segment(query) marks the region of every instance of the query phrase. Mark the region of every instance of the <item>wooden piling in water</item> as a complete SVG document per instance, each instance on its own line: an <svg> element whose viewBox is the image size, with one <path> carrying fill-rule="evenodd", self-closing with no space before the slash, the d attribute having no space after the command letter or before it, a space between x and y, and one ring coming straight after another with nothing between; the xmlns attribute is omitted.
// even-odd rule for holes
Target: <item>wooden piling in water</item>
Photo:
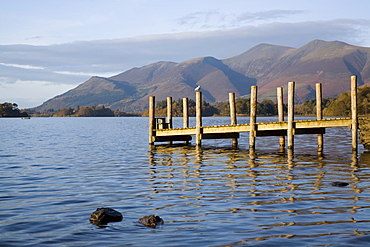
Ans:
<svg viewBox="0 0 370 247"><path fill-rule="evenodd" d="M183 98L183 128L188 128L189 126L189 114L188 116L189 109L188 102L188 98ZM185 143L183 144L189 144L189 141L187 140L183 142Z"/></svg>
<svg viewBox="0 0 370 247"><path fill-rule="evenodd" d="M316 83L316 116L317 120L322 120L323 116L322 111L322 84L320 83ZM323 134L318 134L318 151L319 153L323 152L323 144L324 146Z"/></svg>
<svg viewBox="0 0 370 247"><path fill-rule="evenodd" d="M250 109L250 127L249 144L250 148L255 148L256 127L256 123L257 107L257 86L252 86L251 89Z"/></svg>
<svg viewBox="0 0 370 247"><path fill-rule="evenodd" d="M150 96L149 101L149 144L152 145L154 144L155 138L153 134L155 128L155 96Z"/></svg>
<svg viewBox="0 0 370 247"><path fill-rule="evenodd" d="M284 112L283 95L283 89L282 87L278 87L277 90L277 94L278 112L278 121L280 122L284 122ZM279 145L281 153L285 148L285 136L280 136L279 139Z"/></svg>
<svg viewBox="0 0 370 247"><path fill-rule="evenodd" d="M292 81L288 83L288 130L287 128L288 149L294 150L294 136L295 132L294 121L294 101L295 87L295 83L296 82Z"/></svg>
<svg viewBox="0 0 370 247"><path fill-rule="evenodd" d="M167 97L167 118L168 128L173 128L172 123L172 97Z"/></svg>
<svg viewBox="0 0 370 247"><path fill-rule="evenodd" d="M353 75L352 77L351 75L351 111L352 117L351 115L352 121L351 127L352 135L352 151L357 152L358 140L358 122L357 103L357 76Z"/></svg>
<svg viewBox="0 0 370 247"><path fill-rule="evenodd" d="M199 146L201 145L202 133L202 92L198 91L196 93L196 145Z"/></svg>
<svg viewBox="0 0 370 247"><path fill-rule="evenodd" d="M183 128L185 128L189 127L189 121L188 108L189 110L188 103L188 98L183 98Z"/></svg>
<svg viewBox="0 0 370 247"><path fill-rule="evenodd" d="M235 100L235 93L231 93L233 92L229 93L229 97L230 113L230 119L231 125L236 125L237 123L236 113ZM238 138L232 138L232 145L233 147L237 147L238 143Z"/></svg>

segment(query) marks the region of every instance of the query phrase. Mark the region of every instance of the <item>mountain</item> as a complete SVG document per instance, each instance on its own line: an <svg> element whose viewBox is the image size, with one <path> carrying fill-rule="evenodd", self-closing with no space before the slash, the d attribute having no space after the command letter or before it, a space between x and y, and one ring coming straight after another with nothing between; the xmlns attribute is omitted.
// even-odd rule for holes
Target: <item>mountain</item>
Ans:
<svg viewBox="0 0 370 247"><path fill-rule="evenodd" d="M370 48L359 47L350 45L339 41L327 42L319 40L315 40L297 49L293 48L263 44L257 46L238 56L223 60L224 63L234 70L256 79L258 87L259 98L270 98L275 96L276 87L286 87L288 81L295 81L297 98L298 102L302 102L315 97L315 85L318 81L323 84L323 97L327 97L336 96L343 92L350 90L350 86L349 79L351 75L358 75L358 85L370 84Z"/></svg>
<svg viewBox="0 0 370 247"><path fill-rule="evenodd" d="M350 90L349 77L357 74L359 85L370 84L370 48L354 46L338 41L327 42L320 40L314 40L299 48L281 46L266 44L260 44L237 56L222 60L211 57L204 57L192 59L181 63L167 62L158 62L139 68L134 68L109 78L93 77L68 92L50 99L37 108L37 110L58 109L68 107L103 105L110 108L128 111L139 111L147 108L149 96L154 95L157 101L165 100L170 95L175 101L179 98L188 97L194 99L194 90L195 86L201 86L204 100L210 103L227 100L229 92L235 92L237 97L248 96L252 85L258 85L258 100L266 99L276 100L276 88L282 86L285 90L288 81L296 81L297 104L315 97L315 84L320 81L323 85L323 97L336 96L343 92Z"/></svg>

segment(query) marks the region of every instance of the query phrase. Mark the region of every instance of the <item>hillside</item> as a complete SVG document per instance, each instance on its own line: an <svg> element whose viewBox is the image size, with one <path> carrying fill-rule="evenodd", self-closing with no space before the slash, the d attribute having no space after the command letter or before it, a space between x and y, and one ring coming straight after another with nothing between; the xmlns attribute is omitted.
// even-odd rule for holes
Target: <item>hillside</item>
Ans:
<svg viewBox="0 0 370 247"><path fill-rule="evenodd" d="M181 63L167 62L158 62L139 68L134 68L109 78L93 77L75 88L63 94L50 99L37 108L38 110L57 109L68 107L99 105L127 111L137 111L144 110L148 104L148 96L155 95L157 101L161 101L170 95L174 100L184 97L195 98L194 89L199 84L202 88L204 100L211 103L227 100L229 92L235 92L237 97L246 96L250 93L250 86L258 85L259 100L266 99L276 100L276 87L282 86L286 87L288 81L295 81L297 90L297 103L301 103L305 100L315 98L315 83L319 82L323 83L323 97L336 96L350 89L349 76L358 75L359 85L370 84L370 48L353 46L339 41L328 42L319 40L315 40L299 48L295 48L265 44L260 44L237 56L222 60L211 57L204 57L192 59Z"/></svg>
<svg viewBox="0 0 370 247"><path fill-rule="evenodd" d="M256 79L260 98L267 98L274 99L276 87L284 86L285 88L288 81L295 81L297 89L297 99L299 103L315 97L315 83L319 82L323 84L323 97L336 96L343 92L350 91L349 77L352 75L357 75L359 80L359 85L370 84L370 64L369 60L370 52L370 48L352 46L339 41L327 42L319 40L315 40L297 49L286 47L263 44L255 47L244 53L238 56L227 59L222 61L234 70Z"/></svg>

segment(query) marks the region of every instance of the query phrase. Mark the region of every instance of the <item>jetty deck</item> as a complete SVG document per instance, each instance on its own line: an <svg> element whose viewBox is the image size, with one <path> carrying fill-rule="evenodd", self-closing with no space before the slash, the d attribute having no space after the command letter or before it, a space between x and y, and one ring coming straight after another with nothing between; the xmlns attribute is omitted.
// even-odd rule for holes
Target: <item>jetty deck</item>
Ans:
<svg viewBox="0 0 370 247"><path fill-rule="evenodd" d="M268 122L256 123L257 101L257 86L251 86L250 124L237 124L237 120L235 106L235 93L229 93L230 117L230 125L202 126L202 91L196 91L196 127L189 127L188 104L188 99L183 97L183 128L172 128L172 98L167 96L167 118L162 117L158 118L155 117L155 97L151 96L149 100L149 144L153 145L156 142L163 142L184 141L188 144L194 135L196 145L201 145L201 139L223 139L228 138L232 139L232 145L237 146L240 133L249 132L249 142L250 148L255 148L255 138L261 136L280 136L280 148L286 148L285 137L287 137L287 145L288 149L294 149L294 136L305 134L318 134L318 152L323 152L323 137L326 128L339 127L348 127L352 133L352 150L357 152L358 138L357 94L357 76L351 76L351 117L343 118L323 118L322 109L322 87L320 83L316 83L316 119L304 120L294 120L294 106L295 82L288 82L288 102L287 121L285 121L283 107L283 87L277 88L278 118L278 122Z"/></svg>
<svg viewBox="0 0 370 247"><path fill-rule="evenodd" d="M294 121L295 127L295 134L319 134L323 133L321 129L332 127L350 127L352 122L352 118L332 118L319 120L314 119L310 120L300 120ZM278 136L282 135L286 136L286 132L288 129L288 121L282 122L274 122L256 123L257 136ZM203 135L212 134L240 133L245 132L250 132L250 124L238 124L236 125L225 125L207 126L203 126L202 129ZM196 127L190 127L186 128L160 129L156 129L156 137L174 136L191 135L196 135Z"/></svg>

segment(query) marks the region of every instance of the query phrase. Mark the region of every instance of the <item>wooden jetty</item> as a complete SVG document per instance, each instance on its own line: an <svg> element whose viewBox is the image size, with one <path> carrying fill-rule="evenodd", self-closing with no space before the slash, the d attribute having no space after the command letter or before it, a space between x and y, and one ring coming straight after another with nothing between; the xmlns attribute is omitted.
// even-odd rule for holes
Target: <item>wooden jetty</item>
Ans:
<svg viewBox="0 0 370 247"><path fill-rule="evenodd" d="M322 108L322 88L320 83L316 83L316 110L317 114L316 119L308 120L294 120L294 106L295 82L288 82L288 110L287 121L284 121L283 100L283 88L277 88L278 118L278 122L256 123L257 113L257 86L251 86L250 124L237 124L235 104L235 93L229 93L230 113L230 125L208 126L202 126L202 92L196 91L196 127L189 127L188 104L188 98L183 98L183 128L173 128L172 121L172 97L167 97L167 118L155 118L155 97L151 96L149 100L149 144L153 145L156 142L162 142L185 141L187 144L195 135L195 142L197 146L201 145L202 139L217 139L230 138L234 147L238 146L238 140L240 132L249 132L249 144L250 148L255 148L255 138L261 136L280 136L279 141L280 149L285 149L286 144L285 137L287 137L287 146L288 150L294 150L294 136L302 134L318 134L318 152L322 152L324 144L323 137L326 128L337 127L348 127L352 133L352 150L357 152L358 140L357 92L357 76L351 76L351 109L352 115L348 118L327 118L323 119Z"/></svg>

